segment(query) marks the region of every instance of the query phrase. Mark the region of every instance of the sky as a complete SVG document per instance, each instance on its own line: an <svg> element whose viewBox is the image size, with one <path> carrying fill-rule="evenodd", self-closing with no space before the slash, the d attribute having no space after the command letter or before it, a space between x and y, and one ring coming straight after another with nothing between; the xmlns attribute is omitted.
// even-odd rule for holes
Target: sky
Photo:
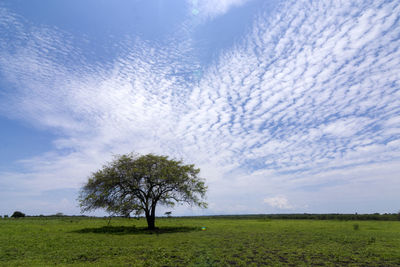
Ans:
<svg viewBox="0 0 400 267"><path fill-rule="evenodd" d="M76 197L91 173L99 169L116 155L134 152L141 154L151 153L165 155L199 167L208 187L208 210L178 204L174 209L158 207L157 215L171 209L173 215L251 214L280 213L391 213L400 211L400 2L394 0L320 1L298 0L114 0L66 0L52 1L2 0L0 8L0 216L18 210L30 215L62 213L72 215L81 214ZM100 210L90 215L105 215Z"/></svg>

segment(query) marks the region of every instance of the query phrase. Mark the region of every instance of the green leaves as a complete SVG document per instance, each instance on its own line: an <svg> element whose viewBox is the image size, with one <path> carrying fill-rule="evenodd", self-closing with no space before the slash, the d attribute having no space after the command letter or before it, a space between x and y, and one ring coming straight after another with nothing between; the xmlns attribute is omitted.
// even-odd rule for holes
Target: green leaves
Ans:
<svg viewBox="0 0 400 267"><path fill-rule="evenodd" d="M116 156L113 161L103 166L103 168L93 173L89 178L87 184L81 189L79 200L82 212L93 210L101 208L105 209L110 213L125 215L135 212L137 215L143 212L148 216L155 216L155 208L158 203L168 206L172 206L178 202L184 202L191 205L195 205L206 208L207 204L203 201L207 190L204 179L199 177L200 169L196 168L193 164L187 165L180 161L170 159L166 156L161 156L150 154L141 156L132 153L130 154Z"/></svg>

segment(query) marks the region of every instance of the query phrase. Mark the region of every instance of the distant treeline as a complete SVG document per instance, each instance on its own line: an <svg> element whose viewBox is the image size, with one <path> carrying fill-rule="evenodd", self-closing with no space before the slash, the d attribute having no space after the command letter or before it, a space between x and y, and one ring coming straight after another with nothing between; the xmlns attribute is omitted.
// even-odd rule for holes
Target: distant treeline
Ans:
<svg viewBox="0 0 400 267"><path fill-rule="evenodd" d="M382 214L377 213L373 214L278 214L268 215L267 218L286 219L304 219L325 220L375 220L392 221L400 219L399 214L387 214L389 213Z"/></svg>
<svg viewBox="0 0 400 267"><path fill-rule="evenodd" d="M400 213L389 213L381 214L377 213L371 214L341 214L337 213L323 214L315 214L303 213L301 214L260 214L238 215L217 215L195 216L175 216L171 218L215 219L258 219L262 220L277 219L289 219L294 220L298 219L303 220L338 220L342 221L355 220L366 220L389 221L395 221L400 220ZM89 218L100 218L95 216L75 215L53 214L55 215L47 215L25 216L31 218L45 219L60 218L82 218L80 219ZM117 218L126 218L123 216L111 216ZM107 216L101 217L105 219L110 218ZM6 214L4 217L5 218L9 217ZM167 218L165 217L158 217L161 218Z"/></svg>
<svg viewBox="0 0 400 267"><path fill-rule="evenodd" d="M216 219L220 218L241 219L300 219L305 220L303 219L312 220L344 220L342 221L351 220L372 220L389 221L393 221L400 220L400 214L392 213L378 214L380 213L368 214L341 214L337 213L327 214L312 214L305 213L301 214L261 214L239 215L224 215L204 216L200 216L203 218Z"/></svg>
<svg viewBox="0 0 400 267"><path fill-rule="evenodd" d="M91 217L84 215L66 215L55 214L51 215L26 215L18 217L15 218L23 218L44 219L61 218L97 218L95 217ZM0 218L5 218L3 219L11 218L7 215L1 216L0 214ZM10 217L13 218L13 216Z"/></svg>

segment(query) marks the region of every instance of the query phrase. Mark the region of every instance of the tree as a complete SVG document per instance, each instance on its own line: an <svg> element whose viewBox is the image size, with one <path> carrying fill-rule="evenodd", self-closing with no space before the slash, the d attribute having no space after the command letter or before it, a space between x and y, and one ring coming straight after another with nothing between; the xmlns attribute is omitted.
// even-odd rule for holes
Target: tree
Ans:
<svg viewBox="0 0 400 267"><path fill-rule="evenodd" d="M14 218L20 218L25 217L25 214L19 211L15 211L12 215L11 217Z"/></svg>
<svg viewBox="0 0 400 267"><path fill-rule="evenodd" d="M182 161L169 159L167 156L161 156L150 154L140 156L132 153L130 154L116 156L113 161L103 166L103 168L91 174L87 182L82 188L80 192L79 200L82 212L94 210L101 208L112 214L126 215L135 212L135 215L145 214L149 230L155 229L155 213L157 204L168 206L173 206L177 203L187 203L191 205L195 205L206 208L208 204L203 201L207 188L204 183L204 179L198 177L200 170L193 165L184 165Z"/></svg>

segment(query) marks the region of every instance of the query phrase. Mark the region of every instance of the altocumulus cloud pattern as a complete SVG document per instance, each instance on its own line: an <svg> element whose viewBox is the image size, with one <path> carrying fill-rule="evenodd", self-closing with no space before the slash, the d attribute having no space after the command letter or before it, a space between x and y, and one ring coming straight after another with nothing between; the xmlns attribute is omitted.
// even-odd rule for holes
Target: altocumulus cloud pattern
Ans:
<svg viewBox="0 0 400 267"><path fill-rule="evenodd" d="M1 112L43 127L60 131L62 137L54 141L55 149L43 155L21 161L25 171L0 174L5 188L19 186L38 194L42 191L79 186L88 174L110 158L111 153L125 153L133 150L144 153L152 152L181 157L200 166L210 185L210 213L275 212L280 210L326 212L353 212L358 208L371 212L367 207L393 212L397 208L392 202L397 200L395 191L399 189L400 129L400 3L396 1L282 1L272 12L258 14L246 35L208 64L204 64L196 57L192 26L189 18L193 10L165 43L155 43L136 37L128 37L115 45L120 53L111 61L105 64L86 60L84 53L75 47L76 37L55 28L32 25L0 5L0 32L8 32L0 38L0 68L2 77L14 85L2 92ZM218 11L208 12L198 26L229 10L229 0ZM377 199L377 189L388 197L387 202ZM231 1L234 8L252 1ZM198 12L209 10L210 6L198 6ZM326 204L335 203L337 210ZM321 205L314 203L317 198Z"/></svg>

